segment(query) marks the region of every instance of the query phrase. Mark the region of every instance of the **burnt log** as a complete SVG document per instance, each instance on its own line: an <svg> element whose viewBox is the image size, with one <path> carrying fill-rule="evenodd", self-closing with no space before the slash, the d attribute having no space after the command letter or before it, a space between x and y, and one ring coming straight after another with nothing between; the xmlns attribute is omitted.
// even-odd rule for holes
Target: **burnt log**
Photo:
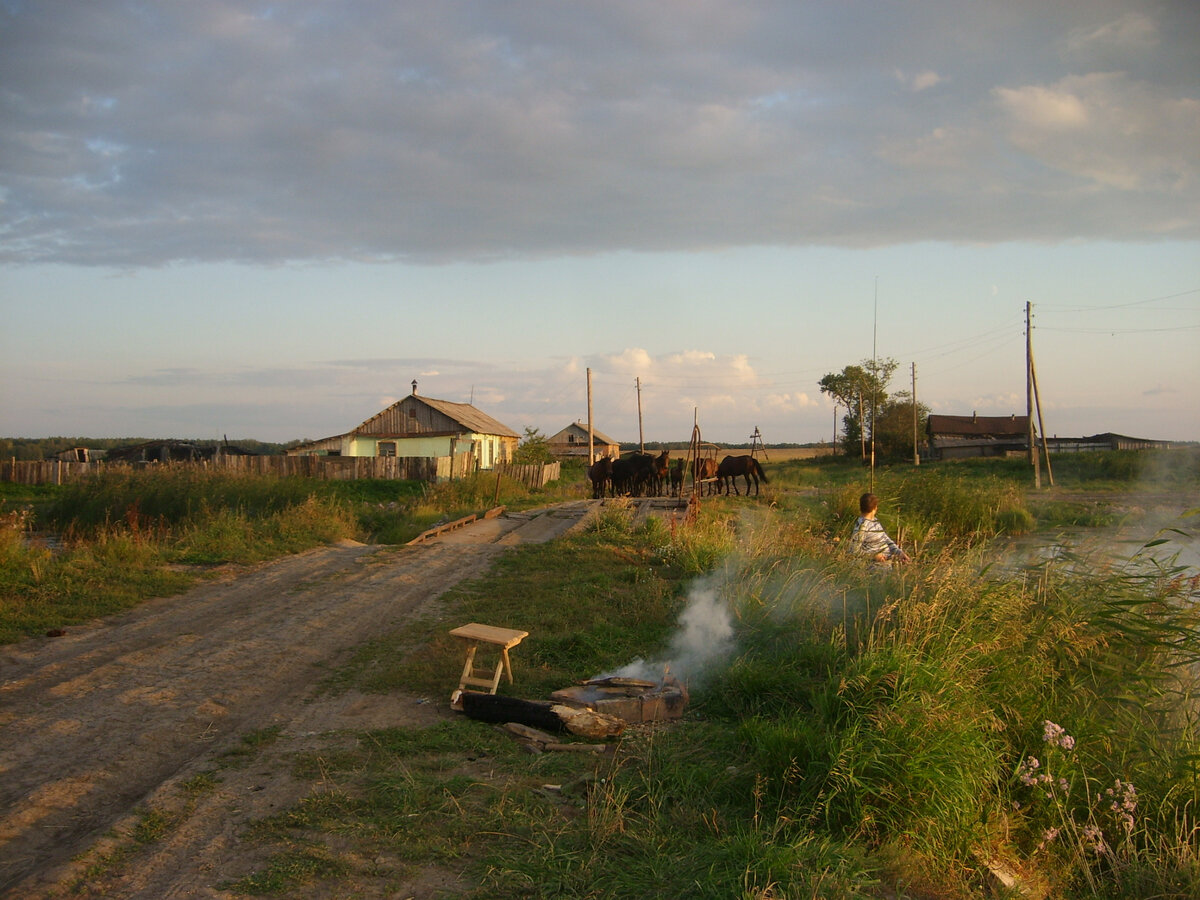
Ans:
<svg viewBox="0 0 1200 900"><path fill-rule="evenodd" d="M541 729L561 732L566 731L592 739L604 739L617 736L623 731L626 723L621 719L588 709L581 709L546 701L531 701L500 695L469 691L463 691L458 700L462 712L470 718L496 724L513 722Z"/></svg>
<svg viewBox="0 0 1200 900"><path fill-rule="evenodd" d="M468 717L476 720L498 724L514 722L541 729L562 732L567 730L564 721L552 710L553 704L547 701L529 701L507 696L471 691L462 691L460 699L462 711Z"/></svg>

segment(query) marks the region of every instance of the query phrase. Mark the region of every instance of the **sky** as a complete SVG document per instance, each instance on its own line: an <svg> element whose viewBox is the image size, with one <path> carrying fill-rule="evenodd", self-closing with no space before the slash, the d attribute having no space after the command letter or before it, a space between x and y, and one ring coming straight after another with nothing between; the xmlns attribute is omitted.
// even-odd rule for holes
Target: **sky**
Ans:
<svg viewBox="0 0 1200 900"><path fill-rule="evenodd" d="M817 385L822 376L875 357L897 361L892 391L911 389L934 414L1026 414L1026 308L1045 434L1076 437L1109 431L1164 440L1200 441L1200 4L1184 0L837 2L683 0L576 2L141 2L0 0L0 436L299 440L342 434L409 393L473 404L516 431L549 434L588 416L588 371L595 428L620 441L720 441L810 442L833 439L838 411Z"/></svg>

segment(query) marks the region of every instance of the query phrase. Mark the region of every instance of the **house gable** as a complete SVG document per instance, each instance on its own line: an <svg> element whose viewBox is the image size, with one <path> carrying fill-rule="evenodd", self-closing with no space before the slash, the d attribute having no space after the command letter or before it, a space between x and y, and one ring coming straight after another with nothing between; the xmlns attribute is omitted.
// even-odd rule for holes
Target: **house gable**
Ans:
<svg viewBox="0 0 1200 900"><path fill-rule="evenodd" d="M359 425L352 433L358 435L401 437L480 434L519 439L515 432L471 405L409 395Z"/></svg>
<svg viewBox="0 0 1200 900"><path fill-rule="evenodd" d="M325 453L353 457L397 456L402 457L440 457L471 453L480 467L490 468L496 463L511 460L520 438L514 431L471 405L422 397L413 393L361 423L358 427L342 435L294 448L289 454Z"/></svg>

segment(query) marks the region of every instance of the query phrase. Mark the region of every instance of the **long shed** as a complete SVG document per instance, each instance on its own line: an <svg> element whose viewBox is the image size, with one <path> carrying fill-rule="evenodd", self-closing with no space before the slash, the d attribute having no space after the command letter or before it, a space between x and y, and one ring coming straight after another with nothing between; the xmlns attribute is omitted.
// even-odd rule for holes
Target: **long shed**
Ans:
<svg viewBox="0 0 1200 900"><path fill-rule="evenodd" d="M974 414L970 416L929 415L927 421L927 434L931 459L947 459L986 456L1004 456L1015 453L1029 452L1029 416L979 416Z"/></svg>

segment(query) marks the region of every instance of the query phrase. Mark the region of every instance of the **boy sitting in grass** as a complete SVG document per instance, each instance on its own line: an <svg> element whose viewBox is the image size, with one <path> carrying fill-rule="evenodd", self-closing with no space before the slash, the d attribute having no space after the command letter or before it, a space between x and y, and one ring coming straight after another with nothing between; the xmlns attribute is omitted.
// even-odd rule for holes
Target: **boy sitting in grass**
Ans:
<svg viewBox="0 0 1200 900"><path fill-rule="evenodd" d="M860 499L860 515L856 521L849 543L851 552L879 562L909 562L910 558L887 534L882 524L877 520L878 498L872 493L864 493Z"/></svg>

